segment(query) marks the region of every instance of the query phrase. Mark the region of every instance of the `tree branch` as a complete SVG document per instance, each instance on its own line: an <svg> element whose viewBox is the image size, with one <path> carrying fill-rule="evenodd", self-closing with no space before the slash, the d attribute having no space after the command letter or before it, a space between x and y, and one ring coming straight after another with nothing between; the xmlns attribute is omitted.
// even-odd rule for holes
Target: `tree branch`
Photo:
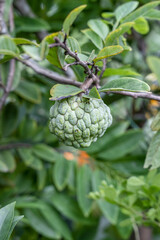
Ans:
<svg viewBox="0 0 160 240"><path fill-rule="evenodd" d="M31 18L35 18L36 16L28 4L26 0L15 0L14 3L14 7L22 14L20 15L26 16ZM44 30L45 31L41 31L36 33L38 38L41 40L48 35L48 32Z"/></svg>
<svg viewBox="0 0 160 240"><path fill-rule="evenodd" d="M81 87L82 83L60 75L57 73L47 69L43 68L33 61L34 60L28 59L30 60L21 60L22 63L27 66L31 68L38 74L40 74L61 84L68 84L73 85L79 87Z"/></svg>
<svg viewBox="0 0 160 240"><path fill-rule="evenodd" d="M0 35L3 34L7 34L8 30L7 29L6 24L3 17L4 12L5 0L0 0Z"/></svg>
<svg viewBox="0 0 160 240"><path fill-rule="evenodd" d="M99 79L96 75L98 71L98 67L93 64L90 64L81 60L78 56L76 52L72 52L68 47L66 44L66 41L61 42L58 37L54 37L55 43L49 45L50 48L56 47L60 47L64 49L65 50L65 54L70 56L74 58L75 60L75 64L77 64L83 67L87 76L87 77L86 81L82 84L81 88L83 88L85 90L89 88L93 82L98 83L99 83ZM96 74L93 73L93 69L95 68ZM92 65L92 67L90 70L89 65ZM91 80L92 78L92 82Z"/></svg>
<svg viewBox="0 0 160 240"><path fill-rule="evenodd" d="M7 98L12 86L13 78L14 80L15 65L15 59L12 59L10 62L9 72L7 81L7 85L6 85L4 93L1 99L0 100L0 110L1 110L6 100L6 98Z"/></svg>
<svg viewBox="0 0 160 240"><path fill-rule="evenodd" d="M24 143L19 142L15 143L11 143L2 145L0 145L0 151L12 149L21 148L28 148L32 146L32 144L28 143Z"/></svg>
<svg viewBox="0 0 160 240"><path fill-rule="evenodd" d="M154 94L150 92L136 92L120 91L108 91L110 92L106 92L106 94L116 94L128 96L132 97L136 99L137 98L144 98L154 100L160 101L160 96Z"/></svg>
<svg viewBox="0 0 160 240"><path fill-rule="evenodd" d="M103 65L102 70L99 77L101 79L105 71L107 62L107 59L103 59L102 62L103 60Z"/></svg>

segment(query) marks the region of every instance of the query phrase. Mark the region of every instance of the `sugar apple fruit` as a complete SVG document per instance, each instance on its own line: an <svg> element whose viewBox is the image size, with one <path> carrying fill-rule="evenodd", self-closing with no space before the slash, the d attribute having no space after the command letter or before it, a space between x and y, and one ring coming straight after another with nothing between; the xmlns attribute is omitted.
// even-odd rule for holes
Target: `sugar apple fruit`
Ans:
<svg viewBox="0 0 160 240"><path fill-rule="evenodd" d="M95 99L76 96L72 96L61 100L56 101L54 105L50 108L50 119L49 126L50 132L54 134L58 137L60 141L69 146L72 146L76 148L85 147L89 147L91 143L96 141L97 137L101 137L109 126L111 125L112 121L112 117L110 112L110 108L104 104L103 100L99 99Z"/></svg>

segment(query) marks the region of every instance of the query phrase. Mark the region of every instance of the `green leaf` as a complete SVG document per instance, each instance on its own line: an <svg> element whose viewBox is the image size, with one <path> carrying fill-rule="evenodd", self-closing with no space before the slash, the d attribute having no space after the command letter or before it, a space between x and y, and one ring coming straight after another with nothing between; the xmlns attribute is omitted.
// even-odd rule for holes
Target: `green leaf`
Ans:
<svg viewBox="0 0 160 240"><path fill-rule="evenodd" d="M98 49L102 49L103 48L103 44L101 39L95 32L90 29L86 29L82 30L82 31L92 42Z"/></svg>
<svg viewBox="0 0 160 240"><path fill-rule="evenodd" d="M152 139L152 140L149 147L145 161L144 168L152 167L149 169L154 169L160 167L160 158L159 160L160 152L160 131L158 131L154 136Z"/></svg>
<svg viewBox="0 0 160 240"><path fill-rule="evenodd" d="M1 129L2 133L2 136L6 137L8 136L16 130L18 124L19 118L19 110L17 106L12 102L10 102L5 106L2 117L2 123L1 121L2 127L1 125L2 131Z"/></svg>
<svg viewBox="0 0 160 240"><path fill-rule="evenodd" d="M50 91L50 95L53 96L49 99L54 101L56 100L59 100L65 98L76 95L82 92L84 92L83 90L77 87L71 85L67 85L57 84L53 86Z"/></svg>
<svg viewBox="0 0 160 240"><path fill-rule="evenodd" d="M44 217L39 210L35 209L30 210L28 209L26 210L25 211L25 215L26 217L29 221L29 223L34 230L43 236L48 238L51 239L60 239L60 234L51 226L50 225L44 218Z"/></svg>
<svg viewBox="0 0 160 240"><path fill-rule="evenodd" d="M125 33L129 31L132 26L133 28L134 22L127 22L129 23L122 24L115 30L109 33L105 40L105 46L110 46L115 44L115 43L119 38L121 36Z"/></svg>
<svg viewBox="0 0 160 240"><path fill-rule="evenodd" d="M12 39L13 38L11 38L7 36L0 36L0 54L6 55L10 56L9 60L13 57L19 57L19 50L16 45Z"/></svg>
<svg viewBox="0 0 160 240"><path fill-rule="evenodd" d="M48 44L45 39L41 42L39 51L40 53L39 52L41 60L44 60L48 54L49 52L49 48Z"/></svg>
<svg viewBox="0 0 160 240"><path fill-rule="evenodd" d="M100 38L104 40L106 37L109 31L109 28L108 27L102 20L98 19L92 19L90 20L89 20L87 24L88 24L88 25Z"/></svg>
<svg viewBox="0 0 160 240"><path fill-rule="evenodd" d="M47 56L46 57L49 62L55 66L61 68L63 67L61 62L60 57L58 54L58 49L60 48L54 47L53 48L49 48L49 51ZM46 36L44 40L49 44L51 44L55 43L54 37L57 37L59 33L60 32L56 32L56 33L51 34L47 36Z"/></svg>
<svg viewBox="0 0 160 240"><path fill-rule="evenodd" d="M29 101L30 102L37 104L41 102L41 94L39 86L37 84L24 80L22 81L21 81L17 88L15 90L16 94L25 99Z"/></svg>
<svg viewBox="0 0 160 240"><path fill-rule="evenodd" d="M146 92L150 91L150 89L149 85L142 81L138 79L129 77L124 77L122 78L116 79L111 81L106 84L101 88L100 87L99 92L117 91L123 91L140 92Z"/></svg>
<svg viewBox="0 0 160 240"><path fill-rule="evenodd" d="M20 148L22 149L18 149L18 152L22 160L24 161L25 165L30 167L36 170L41 170L43 168L43 164L42 164L41 160L40 160L32 154L32 153L31 149L30 149Z"/></svg>
<svg viewBox="0 0 160 240"><path fill-rule="evenodd" d="M114 125L113 125L109 128L107 130L105 134L94 143L92 143L90 147L85 149L89 154L95 154L102 151L103 150L104 150L109 143L111 141L125 132L129 124L129 123L125 121L125 122L118 123Z"/></svg>
<svg viewBox="0 0 160 240"><path fill-rule="evenodd" d="M106 218L112 224L116 224L117 222L118 217L119 209L117 206L110 203L103 199L96 200L96 201L99 207L103 214ZM94 191L99 191L99 188L101 184L101 182L105 180L106 178L106 176L104 172L98 169L94 171L92 178L92 183Z"/></svg>
<svg viewBox="0 0 160 240"><path fill-rule="evenodd" d="M134 21L138 18L144 16L148 11L157 6L160 4L160 1L153 1L151 2L146 4L136 10L128 16L122 21L124 23Z"/></svg>
<svg viewBox="0 0 160 240"><path fill-rule="evenodd" d="M69 172L69 168L68 161L61 155L60 154L60 158L56 160L56 163L54 164L53 173L52 171L52 176L54 183L59 191L63 190L67 184L67 181Z"/></svg>
<svg viewBox="0 0 160 240"><path fill-rule="evenodd" d="M61 155L51 147L45 144L37 144L32 147L32 152L38 157L46 161L50 162L54 162L59 159Z"/></svg>
<svg viewBox="0 0 160 240"><path fill-rule="evenodd" d="M158 113L152 122L151 127L152 131L159 131L160 129L160 112L158 112Z"/></svg>
<svg viewBox="0 0 160 240"><path fill-rule="evenodd" d="M17 224L24 216L15 216L12 223L10 230L6 239L4 240L9 240L13 231L13 230Z"/></svg>
<svg viewBox="0 0 160 240"><path fill-rule="evenodd" d="M103 76L104 77L115 75L130 76L139 76L140 74L135 71L133 71L135 70L131 68L127 68L123 67L124 68L107 68L104 73Z"/></svg>
<svg viewBox="0 0 160 240"><path fill-rule="evenodd" d="M90 90L89 95L89 97L94 98L101 99L101 98L98 91L96 87L94 87Z"/></svg>
<svg viewBox="0 0 160 240"><path fill-rule="evenodd" d="M107 19L108 18L114 17L115 15L115 13L113 12L104 12L100 15L102 15L102 17Z"/></svg>
<svg viewBox="0 0 160 240"><path fill-rule="evenodd" d="M104 160L112 160L120 158L133 151L137 147L139 143L142 139L142 132L139 130L128 130L127 132L115 138L109 142L104 150L97 155L98 157Z"/></svg>
<svg viewBox="0 0 160 240"><path fill-rule="evenodd" d="M63 220L61 216L59 216L59 215L53 208L48 205L44 205L42 209L41 208L41 212L45 219L53 229L55 229L59 234L60 232L60 235L67 240L72 240L71 232L70 231L68 227L64 221ZM62 237L60 238L61 240L62 238Z"/></svg>
<svg viewBox="0 0 160 240"><path fill-rule="evenodd" d="M82 5L72 10L69 14L64 21L63 25L63 29L66 34L68 35L69 33L70 27L73 23L77 17L80 13L87 5Z"/></svg>
<svg viewBox="0 0 160 240"><path fill-rule="evenodd" d="M40 48L36 46L27 45L23 45L22 48L25 53L32 58L37 61L41 61L42 59L40 55Z"/></svg>
<svg viewBox="0 0 160 240"><path fill-rule="evenodd" d="M138 1L132 1L125 3L121 5L117 8L116 7L115 14L117 22L121 22L119 21L125 17L130 13L136 8L137 8L138 4L139 4Z"/></svg>
<svg viewBox="0 0 160 240"><path fill-rule="evenodd" d="M17 87L19 84L21 80L21 73L23 68L23 64L20 62L16 61L15 64L15 70L12 86L11 91L14 91Z"/></svg>
<svg viewBox="0 0 160 240"><path fill-rule="evenodd" d="M147 34L149 31L149 25L147 21L144 17L139 17L139 18L135 20L135 23L133 27L138 33L143 34Z"/></svg>
<svg viewBox="0 0 160 240"><path fill-rule="evenodd" d="M63 193L56 193L55 191L51 191L47 194L48 193L44 193L46 199L49 199L49 201L61 214L74 221L78 223L80 222L84 224L89 224L91 220L84 217L81 210L78 205L77 201L72 197Z"/></svg>
<svg viewBox="0 0 160 240"><path fill-rule="evenodd" d="M88 196L91 190L91 175L92 173L90 167L87 165L83 165L78 169L77 176L77 196L79 205L81 209L86 217L88 216L91 210L92 201Z"/></svg>
<svg viewBox="0 0 160 240"><path fill-rule="evenodd" d="M70 50L74 52L81 53L81 49L79 44L77 40L74 38L69 36L67 39L67 45L70 49Z"/></svg>
<svg viewBox="0 0 160 240"><path fill-rule="evenodd" d="M123 47L120 46L120 45L117 45L113 46L109 46L104 48L99 52L97 56L93 61L96 62L102 59L113 56L119 54L123 51Z"/></svg>
<svg viewBox="0 0 160 240"><path fill-rule="evenodd" d="M156 9L151 9L149 12L148 10L144 16L146 18L150 20L160 20L160 11Z"/></svg>
<svg viewBox="0 0 160 240"><path fill-rule="evenodd" d="M127 181L127 187L129 190L133 188L134 187L139 187L145 185L144 179L143 181L140 177L131 176L133 177L130 177Z"/></svg>
<svg viewBox="0 0 160 240"><path fill-rule="evenodd" d="M156 76L159 83L160 85L160 66L159 68L160 64L160 58L159 58L155 56L150 56L148 57L147 58L147 62L149 66L149 68L153 71L151 72L155 73Z"/></svg>
<svg viewBox="0 0 160 240"><path fill-rule="evenodd" d="M17 45L33 45L38 47L39 45L37 43L24 38L13 38L14 43Z"/></svg>
<svg viewBox="0 0 160 240"><path fill-rule="evenodd" d="M13 0L5 0L4 5L4 10L3 17L6 23L8 21L9 17L10 10L11 6L12 6Z"/></svg>
<svg viewBox="0 0 160 240"><path fill-rule="evenodd" d="M2 240L6 240L10 231L14 217L14 213L15 203L16 202L12 203L0 209L0 239Z"/></svg>
<svg viewBox="0 0 160 240"><path fill-rule="evenodd" d="M16 167L16 163L14 158L11 152L9 151L2 151L0 154L0 172L12 172L14 171Z"/></svg>
<svg viewBox="0 0 160 240"><path fill-rule="evenodd" d="M50 30L51 27L50 26L46 21L41 18L42 19L38 18L22 17L17 17L15 18L16 32L37 32L46 30Z"/></svg>

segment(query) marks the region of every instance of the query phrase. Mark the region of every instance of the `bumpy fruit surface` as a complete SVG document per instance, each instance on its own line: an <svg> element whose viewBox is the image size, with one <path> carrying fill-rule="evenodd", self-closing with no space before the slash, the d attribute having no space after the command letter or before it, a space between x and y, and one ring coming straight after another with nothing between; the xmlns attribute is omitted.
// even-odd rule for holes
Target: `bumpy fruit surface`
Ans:
<svg viewBox="0 0 160 240"><path fill-rule="evenodd" d="M67 146L74 146L75 148L84 147L89 147L91 143L96 141L97 137L101 137L109 126L110 126L112 122L112 118L109 107L100 99L90 99L83 97L74 96L62 100L56 101L54 105L50 108L50 121L49 126L50 132L54 134L58 137L60 141L64 142Z"/></svg>

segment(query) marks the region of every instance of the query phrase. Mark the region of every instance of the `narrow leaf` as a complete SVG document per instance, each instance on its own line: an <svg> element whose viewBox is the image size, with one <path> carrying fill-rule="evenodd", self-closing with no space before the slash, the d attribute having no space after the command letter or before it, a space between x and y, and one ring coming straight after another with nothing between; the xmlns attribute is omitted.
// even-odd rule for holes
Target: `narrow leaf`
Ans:
<svg viewBox="0 0 160 240"><path fill-rule="evenodd" d="M40 89L37 84L33 83L32 83L28 81L22 80L24 81L21 81L17 88L15 90L16 94L29 101L30 102L35 103L37 104L41 102L41 94Z"/></svg>
<svg viewBox="0 0 160 240"><path fill-rule="evenodd" d="M144 17L150 20L160 20L160 11L156 9L152 9L149 11L145 13L147 14L144 14Z"/></svg>
<svg viewBox="0 0 160 240"><path fill-rule="evenodd" d="M54 101L57 100L58 100L69 97L69 96L73 96L78 94L79 93L84 92L83 90L77 87L69 85L55 84L57 85L55 85L51 88L50 93L52 97L49 99Z"/></svg>
<svg viewBox="0 0 160 240"><path fill-rule="evenodd" d="M25 209L25 215L26 217L29 221L29 223L34 230L39 233L43 236L48 238L51 239L60 239L60 234L56 231L53 228L44 218L44 217L39 210L35 209L29 210L31 209L27 209L26 211Z"/></svg>
<svg viewBox="0 0 160 240"><path fill-rule="evenodd" d="M2 240L6 240L7 237L11 228L14 217L14 213L15 203L16 202L12 203L0 209L0 239Z"/></svg>
<svg viewBox="0 0 160 240"><path fill-rule="evenodd" d="M99 52L97 56L94 60L94 62L96 62L102 59L113 56L119 54L123 51L123 47L119 46L121 45L116 45L114 46L109 46L104 48Z"/></svg>
<svg viewBox="0 0 160 240"><path fill-rule="evenodd" d="M125 3L121 5L117 8L116 7L115 14L117 21L118 22L123 18L125 17L130 13L136 8L137 8L138 4L139 4L138 1L132 1Z"/></svg>
<svg viewBox="0 0 160 240"><path fill-rule="evenodd" d="M139 130L128 130L128 131L120 136L119 136L108 143L105 150L101 152L97 155L98 157L104 160L112 160L120 158L133 151L137 147L139 143L142 139L142 132Z"/></svg>
<svg viewBox="0 0 160 240"><path fill-rule="evenodd" d="M151 127L152 131L160 131L160 112L158 112L158 113L152 122Z"/></svg>
<svg viewBox="0 0 160 240"><path fill-rule="evenodd" d="M14 43L17 45L34 45L38 47L38 44L34 42L24 38L13 38Z"/></svg>
<svg viewBox="0 0 160 240"><path fill-rule="evenodd" d="M33 154L34 154L38 157L46 161L50 162L54 162L59 159L61 155L57 152L51 147L45 144L37 144L33 146L32 149Z"/></svg>
<svg viewBox="0 0 160 240"><path fill-rule="evenodd" d="M138 18L143 16L150 10L154 8L160 4L160 1L153 1L151 2L146 4L136 10L132 13L127 16L122 22L124 23L134 21Z"/></svg>
<svg viewBox="0 0 160 240"><path fill-rule="evenodd" d="M150 168L153 169L160 167L160 156L159 158L160 154L160 131L158 131L154 137L153 137L149 147L145 161L144 168L152 167Z"/></svg>
<svg viewBox="0 0 160 240"><path fill-rule="evenodd" d="M109 46L115 44L116 40L122 35L130 30L131 26L132 28L134 24L134 22L128 22L124 24L122 24L115 30L109 33L105 40L105 46Z"/></svg>
<svg viewBox="0 0 160 240"><path fill-rule="evenodd" d="M104 77L116 75L129 76L139 76L140 74L135 71L133 71L135 70L131 68L127 68L123 67L124 68L107 68L104 73L103 76Z"/></svg>
<svg viewBox="0 0 160 240"><path fill-rule="evenodd" d="M47 56L46 57L49 62L55 66L61 68L63 67L60 59L58 55L58 48L56 47L52 47L54 48L49 48L49 51ZM51 34L45 37L45 41L49 44L51 44L55 43L54 37L58 36L59 32L58 32Z"/></svg>
<svg viewBox="0 0 160 240"><path fill-rule="evenodd" d="M84 165L78 169L77 176L77 196L79 205L85 216L88 216L90 212L91 208L92 200L88 198L89 193L91 190L91 170L89 166L88 165Z"/></svg>
<svg viewBox="0 0 160 240"><path fill-rule="evenodd" d="M58 158L54 166L52 175L53 179L54 182L58 190L60 190L60 191L64 189L67 184L67 181L69 172L69 168L68 161L61 155L59 159Z"/></svg>
<svg viewBox="0 0 160 240"><path fill-rule="evenodd" d="M71 11L64 21L63 25L63 29L66 34L68 35L69 33L70 27L73 23L79 14L87 5L82 5L78 7Z"/></svg>
<svg viewBox="0 0 160 240"><path fill-rule="evenodd" d="M150 89L149 85L142 81L135 78L125 77L117 79L116 79L109 82L103 86L103 87L99 89L99 92L116 91L123 91L140 92L146 92L150 91Z"/></svg>

